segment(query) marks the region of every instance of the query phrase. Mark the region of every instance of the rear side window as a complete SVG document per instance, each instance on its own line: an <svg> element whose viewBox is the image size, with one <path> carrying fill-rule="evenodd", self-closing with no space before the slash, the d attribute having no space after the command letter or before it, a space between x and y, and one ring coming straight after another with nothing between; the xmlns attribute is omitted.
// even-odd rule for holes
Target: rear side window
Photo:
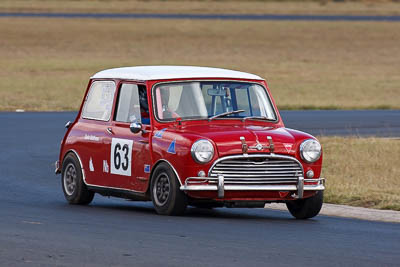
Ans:
<svg viewBox="0 0 400 267"><path fill-rule="evenodd" d="M110 119L112 108L115 91L115 83L111 81L95 81L91 86L82 111L82 117L88 119L92 119L104 121L108 121Z"/></svg>

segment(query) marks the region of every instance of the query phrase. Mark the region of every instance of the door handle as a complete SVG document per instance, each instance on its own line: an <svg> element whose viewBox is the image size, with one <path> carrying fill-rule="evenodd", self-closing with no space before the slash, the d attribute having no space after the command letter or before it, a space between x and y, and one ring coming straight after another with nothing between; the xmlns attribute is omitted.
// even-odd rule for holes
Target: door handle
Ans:
<svg viewBox="0 0 400 267"><path fill-rule="evenodd" d="M112 129L113 128L109 127L106 129L108 133L112 135L113 133Z"/></svg>

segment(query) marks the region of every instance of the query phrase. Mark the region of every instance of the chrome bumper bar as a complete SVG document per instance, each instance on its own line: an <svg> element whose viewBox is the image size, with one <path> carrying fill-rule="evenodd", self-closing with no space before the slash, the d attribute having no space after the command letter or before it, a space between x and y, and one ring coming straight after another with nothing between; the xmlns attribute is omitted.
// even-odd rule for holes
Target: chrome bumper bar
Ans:
<svg viewBox="0 0 400 267"><path fill-rule="evenodd" d="M55 168L55 174L57 174L61 173L60 167L60 163L58 159L54 164Z"/></svg>
<svg viewBox="0 0 400 267"><path fill-rule="evenodd" d="M273 185L269 184L265 185L237 184L231 184L225 185L223 176L218 176L218 178L212 177L188 177L185 182L185 184L180 187L180 190L185 191L218 191L218 198L224 198L224 191L296 191L296 193L292 196L296 198L303 198L304 191L321 191L325 190L325 178L309 179L304 179L304 177L298 177L297 185ZM216 185L210 184L203 184L208 182L213 181L218 183ZM304 184L306 183L317 183L315 184Z"/></svg>

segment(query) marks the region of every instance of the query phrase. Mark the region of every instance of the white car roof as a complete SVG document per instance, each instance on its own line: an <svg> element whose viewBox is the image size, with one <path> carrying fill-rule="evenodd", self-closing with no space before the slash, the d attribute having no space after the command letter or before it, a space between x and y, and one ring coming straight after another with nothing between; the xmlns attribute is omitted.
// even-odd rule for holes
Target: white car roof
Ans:
<svg viewBox="0 0 400 267"><path fill-rule="evenodd" d="M155 80L168 79L191 78L231 78L244 79L263 80L262 78L256 75L243 72L225 69L205 67L183 66L139 66L135 67L126 67L109 69L101 71L92 76L91 78L127 79L134 80Z"/></svg>

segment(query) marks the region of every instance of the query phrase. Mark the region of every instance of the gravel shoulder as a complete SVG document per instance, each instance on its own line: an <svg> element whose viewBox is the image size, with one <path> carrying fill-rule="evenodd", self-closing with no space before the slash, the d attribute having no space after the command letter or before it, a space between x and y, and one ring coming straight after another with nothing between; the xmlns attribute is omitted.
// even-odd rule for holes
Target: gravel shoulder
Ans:
<svg viewBox="0 0 400 267"><path fill-rule="evenodd" d="M320 215L334 216L339 217L352 218L364 220L374 221L389 222L400 223L400 211L384 210L380 210L358 207L349 206L343 205L330 204L324 203ZM271 204L266 204L265 208L275 210L287 210L286 205L282 203L273 203Z"/></svg>

